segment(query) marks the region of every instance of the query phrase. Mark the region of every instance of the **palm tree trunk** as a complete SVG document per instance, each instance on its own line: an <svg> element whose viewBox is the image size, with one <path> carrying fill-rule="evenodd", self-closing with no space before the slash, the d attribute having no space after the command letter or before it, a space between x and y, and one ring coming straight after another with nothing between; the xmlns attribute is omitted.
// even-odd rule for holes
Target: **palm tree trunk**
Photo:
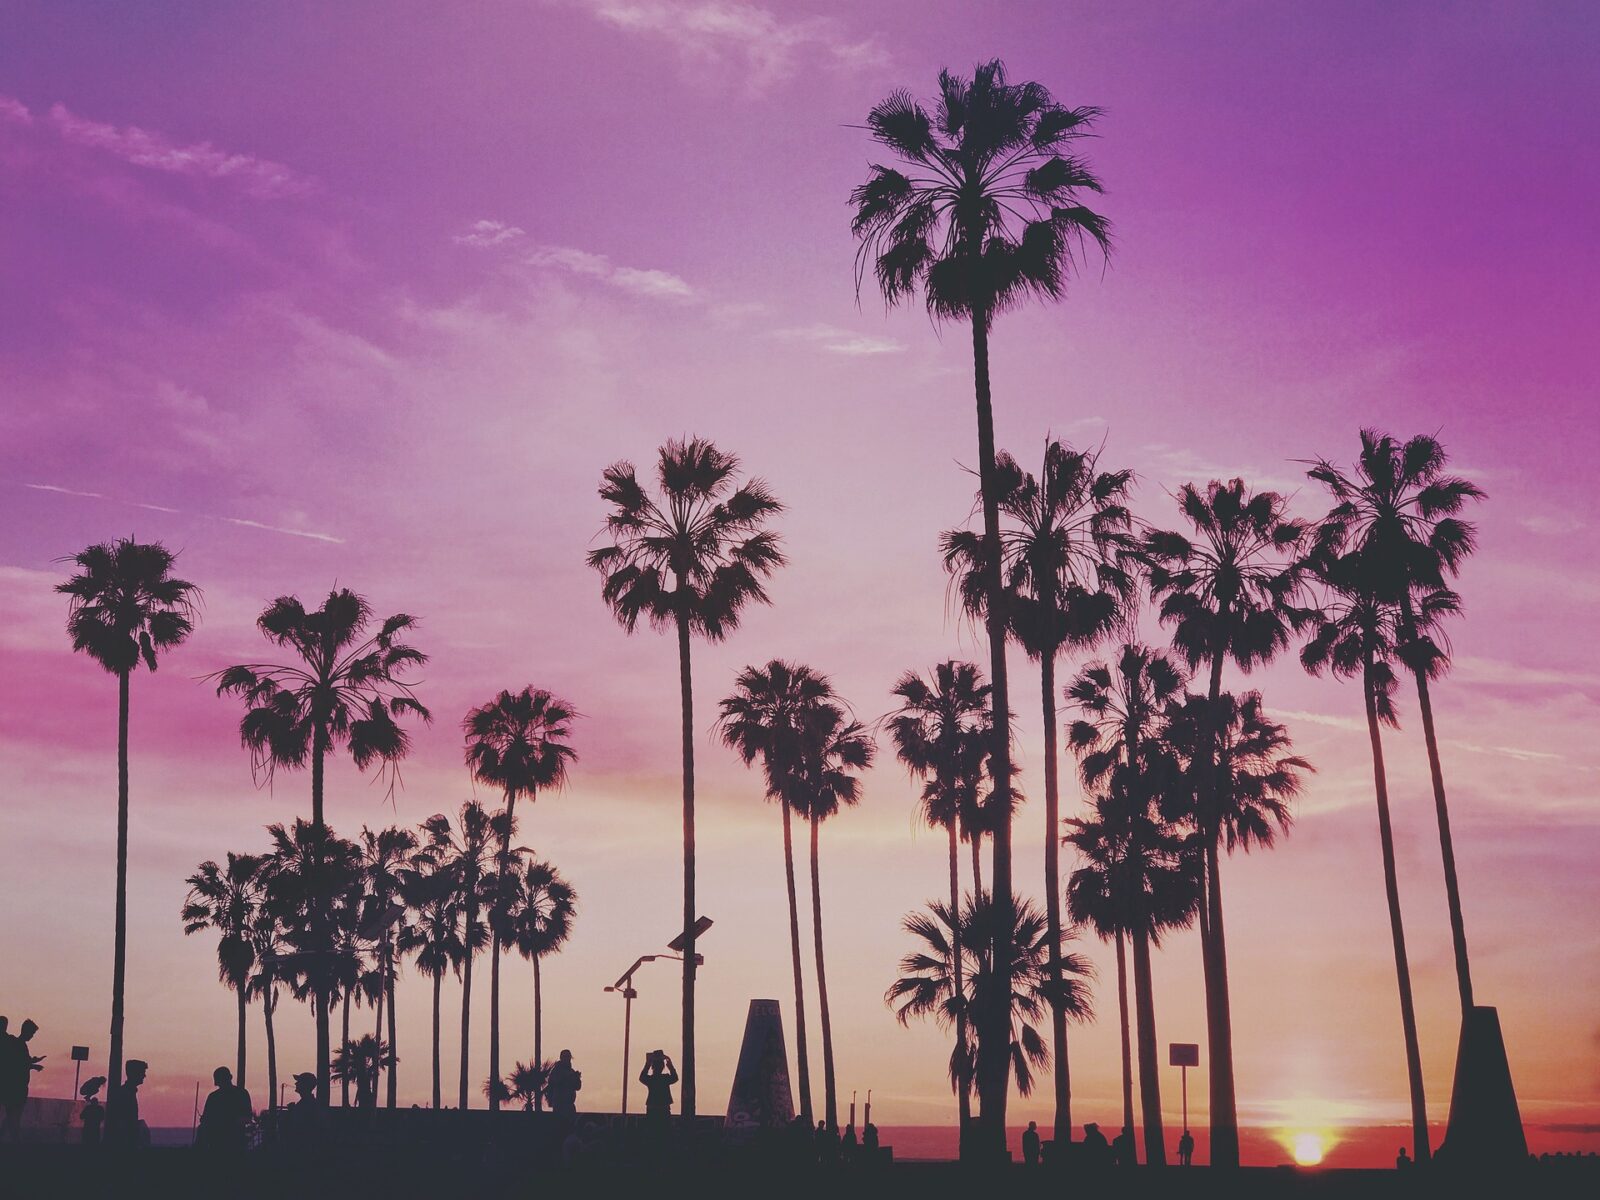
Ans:
<svg viewBox="0 0 1600 1200"><path fill-rule="evenodd" d="M1474 1005L1473 992L1451 827L1428 683L1424 673L1414 671L1438 824L1455 962L1463 1019L1470 1013ZM1415 628L1411 599L1408 592L1402 600L1402 616L1408 632Z"/></svg>
<svg viewBox="0 0 1600 1200"><path fill-rule="evenodd" d="M315 988L314 1013L316 1024L316 1070L318 1079L317 1100L320 1105L328 1106L330 1102L331 1080L330 1015L329 1011L330 997L328 986L320 977ZM325 725L319 721L314 728L312 755L312 788L313 824L320 833L324 828L324 799L325 759L329 741ZM316 896L311 898L314 907L313 921L317 931L316 945L320 948L326 948L329 941L325 934L328 915L326 910L329 897Z"/></svg>
<svg viewBox="0 0 1600 1200"><path fill-rule="evenodd" d="M269 1089L269 1109L276 1110L278 1103L278 1081L274 1018L276 988L274 984L263 993L263 1004Z"/></svg>
<svg viewBox="0 0 1600 1200"><path fill-rule="evenodd" d="M391 957L386 973L386 987L389 1057L386 1080L387 1084L386 1106L391 1109L397 1107L397 1068L398 1060L395 1003L395 975L393 962Z"/></svg>
<svg viewBox="0 0 1600 1200"><path fill-rule="evenodd" d="M969 845L970 845L972 868L974 884L974 895L980 897L983 893L983 887L981 861L981 834L975 832Z"/></svg>
<svg viewBox="0 0 1600 1200"><path fill-rule="evenodd" d="M542 1068L543 1061L542 1052L542 982L540 958L536 953L533 958L534 978L534 1064L537 1070ZM543 1111L543 1087L535 1093L534 1106L536 1111Z"/></svg>
<svg viewBox="0 0 1600 1200"><path fill-rule="evenodd" d="M1220 891L1216 877L1218 831L1214 826L1205 830L1205 851L1207 882L1206 919L1202 924L1202 949L1207 1017L1207 1037L1210 1062L1208 1085L1211 1129L1209 1159L1212 1166L1230 1168L1239 1166L1239 1147L1231 1029L1231 1002L1225 954L1221 946ZM1216 814L1219 777L1217 768L1215 716L1220 697L1225 651L1220 648L1211 658L1203 744L1205 804L1210 814Z"/></svg>
<svg viewBox="0 0 1600 1200"><path fill-rule="evenodd" d="M112 1005L109 1039L108 1092L118 1086L122 1080L124 1007L126 975L127 877L129 802L128 759L130 687L130 671L119 673L118 760L118 792Z"/></svg>
<svg viewBox="0 0 1600 1200"><path fill-rule="evenodd" d="M1370 662L1362 679L1371 747L1386 891L1400 1000L1413 1126L1413 1159L1420 1164L1430 1160L1430 1150L1423 1080L1414 1005L1398 890L1397 875L1385 769L1376 700Z"/></svg>
<svg viewBox="0 0 1600 1200"><path fill-rule="evenodd" d="M686 614L679 612L677 620L682 726L683 882L683 929L681 1113L686 1122L696 1115L695 1007L696 947L695 805L692 678L689 628ZM681 574L677 581L680 594L687 586Z"/></svg>
<svg viewBox="0 0 1600 1200"><path fill-rule="evenodd" d="M459 1082L458 1106L464 1112L470 1107L469 1055L470 1045L470 1010L473 960L475 956L472 944L476 914L469 905L465 925L465 943L461 1021Z"/></svg>
<svg viewBox="0 0 1600 1200"><path fill-rule="evenodd" d="M795 1003L797 1061L801 1114L809 1129L814 1123L808 1049L797 897L793 857L791 809L786 800L779 799L779 804L782 814L783 838Z"/></svg>
<svg viewBox="0 0 1600 1200"><path fill-rule="evenodd" d="M1164 1134L1159 1086L1159 1074L1148 934L1135 927L1131 935L1132 941L1140 1091L1145 1141L1146 1163L1152 1166L1165 1166Z"/></svg>
<svg viewBox="0 0 1600 1200"><path fill-rule="evenodd" d="M957 1085L959 1130L958 1147L964 1147L971 1127L971 1079L967 1064L968 1037L963 976L964 963L960 940L959 836L957 817L953 812L948 824L952 975L954 996L956 1000L955 1023L955 1041L960 1069Z"/></svg>
<svg viewBox="0 0 1600 1200"><path fill-rule="evenodd" d="M825 1120L829 1130L837 1128L837 1101L835 1067L831 1030L831 1021L824 961L822 916L820 892L819 847L820 819L813 818L810 822L810 858L814 944L823 1047L825 1098Z"/></svg>
<svg viewBox="0 0 1600 1200"><path fill-rule="evenodd" d="M348 986L343 989L341 1000L341 1048L346 1057L350 1057L350 1009L351 991ZM341 1107L349 1107L350 1076L347 1070L341 1082Z"/></svg>
<svg viewBox="0 0 1600 1200"><path fill-rule="evenodd" d="M1055 651L1050 647L1041 657L1041 696L1044 722L1045 848L1045 882L1047 930L1049 941L1047 976L1051 1006L1054 1083L1054 1106L1053 1139L1063 1148L1072 1141L1071 1091L1066 1012L1062 999L1061 926L1059 864L1059 784L1057 754L1057 715L1055 701ZM1046 613L1054 609L1054 597L1048 591L1044 597Z"/></svg>
<svg viewBox="0 0 1600 1200"><path fill-rule="evenodd" d="M490 1079L497 1081L501 1078L500 1071L500 972L501 942L499 930L495 928L492 932L490 1046ZM516 794L509 786L506 792L506 819L499 859L496 888L496 912L505 906L506 875L510 859L510 842ZM492 1111L498 1111L500 1107L498 1089L491 1088L489 1104Z"/></svg>
<svg viewBox="0 0 1600 1200"><path fill-rule="evenodd" d="M1120 1020L1121 1077L1123 1109L1123 1129L1130 1131L1134 1128L1132 1059L1131 1036L1125 944L1125 934L1118 928L1115 937L1118 997Z"/></svg>
<svg viewBox="0 0 1600 1200"><path fill-rule="evenodd" d="M441 1056L440 1052L441 1032L441 997L443 970L433 976L432 1015L432 1053L431 1057L432 1075L432 1107L436 1112L442 1108L441 1077Z"/></svg>
<svg viewBox="0 0 1600 1200"><path fill-rule="evenodd" d="M246 1052L247 1048L246 1035L247 1001L246 984L242 981L236 989L238 1029L237 1027L236 1077L238 1086L242 1088L246 1086Z"/></svg>
<svg viewBox="0 0 1600 1200"><path fill-rule="evenodd" d="M985 618L990 647L991 693L994 744L989 761L993 783L990 801L997 811L993 829L993 899L1000 913L1012 913L1010 721L1006 659L1007 625L999 548L998 490L989 368L989 314L980 302L971 315L979 443L980 481L984 522L986 595ZM1005 1005L996 1005L994 1012L981 1015L978 1080L985 1157L1000 1159L1006 1152L1006 1115L1009 1083L1010 1017ZM996 964L1012 964L1012 922L1005 918L997 923L999 934L994 952ZM996 980L1001 995L1009 994L1008 980Z"/></svg>

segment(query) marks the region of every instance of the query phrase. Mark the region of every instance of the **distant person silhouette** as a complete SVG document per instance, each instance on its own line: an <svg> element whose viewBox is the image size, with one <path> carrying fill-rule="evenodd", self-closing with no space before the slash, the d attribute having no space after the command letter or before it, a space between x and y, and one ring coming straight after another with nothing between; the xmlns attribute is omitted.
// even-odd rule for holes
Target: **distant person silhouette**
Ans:
<svg viewBox="0 0 1600 1200"><path fill-rule="evenodd" d="M879 1148L879 1132L877 1126L869 1120L863 1127L861 1144L864 1157L870 1160L876 1159Z"/></svg>
<svg viewBox="0 0 1600 1200"><path fill-rule="evenodd" d="M1097 1123L1088 1123L1084 1125L1085 1133L1082 1146L1082 1153L1084 1165L1092 1169L1098 1169L1110 1164L1112 1157L1111 1147Z"/></svg>
<svg viewBox="0 0 1600 1200"><path fill-rule="evenodd" d="M1137 1155L1135 1139L1131 1128L1125 1126L1111 1144L1113 1159L1116 1165L1126 1167L1137 1166Z"/></svg>
<svg viewBox="0 0 1600 1200"><path fill-rule="evenodd" d="M316 1141L320 1126L317 1096L318 1078L314 1073L302 1072L293 1076L293 1085L298 1099L284 1108L279 1119L279 1127L283 1140L290 1145L303 1148L311 1145Z"/></svg>
<svg viewBox="0 0 1600 1200"><path fill-rule="evenodd" d="M847 1163L854 1162L859 1146L858 1139L853 1122L848 1122L841 1139L841 1158Z"/></svg>
<svg viewBox="0 0 1600 1200"><path fill-rule="evenodd" d="M640 1083L646 1087L646 1129L652 1138L658 1141L664 1138L669 1125L673 1101L671 1088L678 1082L679 1077L669 1056L662 1049L649 1052L639 1078Z"/></svg>
<svg viewBox="0 0 1600 1200"><path fill-rule="evenodd" d="M139 1117L138 1089L145 1081L148 1071L148 1064L142 1060L130 1059L124 1064L125 1081L111 1090L106 1109L106 1141L110 1146L121 1149L134 1149L148 1145L148 1131Z"/></svg>
<svg viewBox="0 0 1600 1200"><path fill-rule="evenodd" d="M582 1085L581 1074L572 1065L572 1051L563 1049L558 1060L551 1068L545 1088L545 1094L554 1113L569 1117L576 1116L576 1097Z"/></svg>
<svg viewBox="0 0 1600 1200"><path fill-rule="evenodd" d="M827 1125L825 1121L819 1120L815 1131L817 1154L817 1160L821 1165L829 1166L837 1164L839 1153L839 1142L837 1130Z"/></svg>
<svg viewBox="0 0 1600 1200"><path fill-rule="evenodd" d="M1399 1149L1396 1164L1396 1169L1407 1169L1413 1165L1413 1161L1409 1156L1406 1148L1402 1146Z"/></svg>
<svg viewBox="0 0 1600 1200"><path fill-rule="evenodd" d="M21 1121L28 1095L32 1073L42 1070L43 1056L32 1056L29 1045L39 1026L30 1019L23 1022L17 1035L7 1035L0 1045L0 1093L0 1105L4 1110L4 1130L11 1140L20 1140Z"/></svg>
<svg viewBox="0 0 1600 1200"><path fill-rule="evenodd" d="M1037 1121L1030 1121L1026 1130L1022 1136L1022 1150L1025 1164L1030 1166L1039 1165L1041 1140L1037 1128Z"/></svg>
<svg viewBox="0 0 1600 1200"><path fill-rule="evenodd" d="M106 1082L103 1076L95 1076L83 1083L79 1090L84 1102L80 1117L83 1129L82 1136L82 1144L90 1146L97 1146L101 1143L103 1125L105 1116L105 1109L97 1094Z"/></svg>
<svg viewBox="0 0 1600 1200"><path fill-rule="evenodd" d="M213 1074L215 1089L207 1098L200 1118L196 1141L197 1147L217 1151L239 1151L248 1147L247 1127L253 1116L253 1108L248 1090L233 1083L231 1072L227 1067L218 1067Z"/></svg>
<svg viewBox="0 0 1600 1200"><path fill-rule="evenodd" d="M1187 1167L1192 1165L1192 1158L1195 1146L1195 1142L1191 1132L1185 1128L1180 1138L1177 1148L1181 1166Z"/></svg>

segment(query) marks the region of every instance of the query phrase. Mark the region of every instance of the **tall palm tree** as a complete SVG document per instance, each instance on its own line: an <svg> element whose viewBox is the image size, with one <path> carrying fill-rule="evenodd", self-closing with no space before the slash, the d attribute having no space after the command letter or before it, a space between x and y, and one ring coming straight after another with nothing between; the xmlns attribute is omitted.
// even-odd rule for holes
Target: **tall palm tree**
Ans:
<svg viewBox="0 0 1600 1200"><path fill-rule="evenodd" d="M469 712L464 721L467 764L475 780L503 790L505 822L496 872L503 885L511 872L511 839L517 799L526 796L531 804L542 790L561 789L577 753L567 742L576 713L571 705L546 691L527 686L516 694L504 689L493 700ZM491 969L490 1078L500 1079L499 995L501 941L497 922L492 922ZM497 892L495 903L503 912L507 897ZM491 1096L490 1109L499 1109L498 1089Z"/></svg>
<svg viewBox="0 0 1600 1200"><path fill-rule="evenodd" d="M1430 1160L1425 1095L1410 974L1400 903L1381 726L1399 727L1392 696L1398 684L1393 664L1398 661L1402 619L1397 605L1386 603L1379 592L1383 569L1370 567L1364 554L1352 552L1341 555L1316 555L1315 570L1327 593L1310 638L1301 649L1301 663L1314 675L1326 670L1341 678L1359 678L1362 688L1372 759L1381 848L1399 994L1413 1125L1413 1157L1418 1163ZM1420 598L1415 617L1424 633L1459 608L1457 598L1450 590L1438 587Z"/></svg>
<svg viewBox="0 0 1600 1200"><path fill-rule="evenodd" d="M792 836L792 807L785 798L785 780L795 767L804 730L816 706L836 699L828 678L806 666L773 659L764 668L746 667L737 677L734 693L721 701L718 724L724 744L738 752L747 767L760 757L764 770L766 799L777 801L781 812L795 1004L797 1059L801 1114L809 1125L814 1122Z"/></svg>
<svg viewBox="0 0 1600 1200"><path fill-rule="evenodd" d="M118 775L116 875L111 1012L107 1077L114 1089L122 1079L126 956L129 777L128 762L130 679L141 663L152 672L157 669L160 654L181 644L193 632L197 586L172 574L176 556L160 543L140 543L130 538L88 546L70 559L77 571L55 589L70 598L67 631L75 651L82 652L118 679Z"/></svg>
<svg viewBox="0 0 1600 1200"><path fill-rule="evenodd" d="M263 897L256 909L249 933L255 970L247 983L250 995L259 997L262 1005L268 1073L269 1110L276 1110L278 1102L278 1082L276 1044L274 1019L279 985L285 981L280 960L285 948L282 923L269 900L263 878ZM268 863L262 862L263 873Z"/></svg>
<svg viewBox="0 0 1600 1200"><path fill-rule="evenodd" d="M1137 580L1127 567L1137 548L1127 499L1133 476L1130 470L1100 471L1098 450L1078 451L1055 440L1047 440L1039 478L1023 470L1008 453L997 454L1002 566L1006 608L1013 637L1040 666L1041 699L1044 718L1045 850L1046 919L1052 934L1049 951L1056 956L1060 945L1059 827L1060 823L1057 738L1056 659L1064 648L1090 649L1122 622L1137 593ZM942 537L947 568L956 573L965 609L977 617L985 613L986 599L983 541L975 532L949 531ZM1072 1140L1070 1072L1066 1010L1058 1006L1052 1014L1054 1085L1053 1137L1063 1145ZM1051 966L1051 979L1060 979L1058 963Z"/></svg>
<svg viewBox="0 0 1600 1200"><path fill-rule="evenodd" d="M507 911L509 943L533 964L534 1063L542 1065L542 959L560 951L569 938L576 915L577 893L550 863L530 859L518 873L514 901ZM535 1100L535 1106L542 1109L542 1088Z"/></svg>
<svg viewBox="0 0 1600 1200"><path fill-rule="evenodd" d="M1008 1054L1013 1080L1024 1097L1032 1092L1034 1070L1049 1062L1050 1050L1036 1028L1057 990L1049 975L1048 923L1031 902L1024 902L1011 921L1007 937L993 927L1006 922L987 896L970 897L958 921L941 901L906 916L902 926L918 941L918 948L900 960L901 975L884 996L903 1026L913 1018L933 1017L943 1028L953 1027L956 1015L998 1003L1005 1013L1009 1031ZM1072 1019L1085 1022L1093 1017L1088 982L1094 975L1092 963L1064 947L1077 933L1068 929L1057 944L1055 956L1062 966L1061 1000ZM967 1042L957 1042L951 1058L950 1076L955 1089L969 1076L976 1051L970 1033ZM958 987L954 971L954 947L969 945L975 968ZM1013 961L1008 971L996 971L993 957L997 944L1012 946Z"/></svg>
<svg viewBox="0 0 1600 1200"><path fill-rule="evenodd" d="M1137 1052L1146 1159L1150 1165L1165 1165L1165 1155L1150 952L1168 929L1186 927L1193 919L1200 901L1199 858L1186 839L1161 820L1154 807L1135 802L1140 787L1116 778L1129 772L1115 770L1111 793L1098 798L1093 820L1069 819L1066 841L1081 852L1085 864L1072 873L1067 890L1069 912L1102 934L1125 935L1132 951ZM1125 1123L1131 1131L1129 1085L1124 1074ZM1119 987L1124 986L1124 967L1119 936Z"/></svg>
<svg viewBox="0 0 1600 1200"><path fill-rule="evenodd" d="M461 919L462 977L461 1041L458 1103L462 1110L469 1108L470 1013L474 957L490 942L490 932L481 915L486 904L493 904L493 893L488 886L495 883L490 851L497 839L496 823L482 803L472 799L462 804L455 828L445 814L435 814L422 823L428 854L436 861L439 870L448 874L454 886Z"/></svg>
<svg viewBox="0 0 1600 1200"><path fill-rule="evenodd" d="M1307 474L1325 485L1337 503L1318 528L1319 539L1333 552L1356 550L1371 564L1380 598L1400 606L1398 657L1415 679L1436 809L1458 985L1464 1020L1473 1007L1473 991L1452 836L1429 684L1448 670L1449 658L1442 641L1428 636L1418 622L1419 597L1447 586L1476 545L1476 528L1458 516L1468 502L1484 499L1484 492L1465 478L1447 475L1448 456L1436 438L1421 434L1402 443L1386 434L1368 429L1361 431L1361 449L1353 472L1346 474L1324 458L1316 461Z"/></svg>
<svg viewBox="0 0 1600 1200"><path fill-rule="evenodd" d="M794 808L810 824L810 860L814 946L824 1065L825 1120L829 1129L837 1129L837 1090L824 952L820 874L819 833L822 822L836 815L843 807L857 804L860 793L860 778L854 773L870 768L877 749L871 736L862 724L849 718L839 704L818 703L809 707L796 745L797 757L783 780L783 803Z"/></svg>
<svg viewBox="0 0 1600 1200"><path fill-rule="evenodd" d="M387 1012L387 1045L392 1049L398 1046L394 1002L399 940L408 916L402 893L403 880L420 843L411 829L393 826L375 831L363 826L360 836L365 931L374 945L377 973L377 990L373 1000L376 1013L374 1037L384 1041L383 1022ZM396 1059L392 1054L386 1065L386 1108L397 1106Z"/></svg>
<svg viewBox="0 0 1600 1200"><path fill-rule="evenodd" d="M241 1087L246 1085L247 1046L246 1023L250 979L255 963L255 946L251 936L263 898L260 856L242 855L229 851L225 868L213 860L206 860L186 881L190 888L181 913L186 935L212 929L220 935L217 950L219 979L236 994L237 1005L236 1079Z"/></svg>
<svg viewBox="0 0 1600 1200"><path fill-rule="evenodd" d="M409 735L397 718L415 716L430 722L431 713L417 700L406 674L427 662L427 656L402 640L418 623L404 612L385 619L371 633L372 612L365 598L343 588L331 590L321 607L309 611L295 595L278 596L258 617L256 626L270 643L294 654L288 663L241 663L212 675L218 694L242 697L246 710L240 725L241 741L251 753L253 774L259 782L270 782L277 768L311 767L312 823L324 829L324 773L327 754L343 743L360 771L375 763L394 780L410 745ZM331 1081L331 1052L327 1005L318 1005L317 1064L319 1103L328 1103ZM318 921L329 922L333 896L324 896L314 905Z"/></svg>
<svg viewBox="0 0 1600 1200"><path fill-rule="evenodd" d="M900 703L887 722L898 756L913 777L922 780L921 804L924 818L930 827L945 829L949 847L949 913L960 912L959 842L962 816L972 805L971 796L991 739L990 690L976 664L951 660L935 665L927 680L912 670L901 676L892 690ZM969 1041L959 921L948 922L952 1010L948 1016L958 1053L952 1064L966 1062L963 1049ZM969 1129L971 1076L952 1077L958 1099L959 1126L963 1140Z"/></svg>
<svg viewBox="0 0 1600 1200"><path fill-rule="evenodd" d="M437 1112L442 1106L440 1043L441 1039L442 982L445 974L452 969L459 976L467 954L462 932L462 899L453 871L444 868L424 849L416 857L411 868L401 878L401 894L416 919L400 931L397 949L402 953L415 953L417 970L432 981L431 1062L431 1106Z"/></svg>
<svg viewBox="0 0 1600 1200"><path fill-rule="evenodd" d="M1082 202L1085 194L1102 191L1099 180L1071 148L1090 133L1099 109L1062 107L1038 82L1010 84L1001 61L979 65L969 80L943 70L932 113L905 90L891 94L868 113L867 129L900 165L873 164L867 181L852 191L853 231L860 242L855 265L858 290L869 268L888 304L911 299L919 289L934 319L965 320L971 326L988 594L999 599L986 612L994 702L994 751L990 762L1003 820L995 839L994 899L1004 910L1011 898L1010 778L1010 720L1005 653L1007 623L1002 587L997 481L989 364L989 335L995 316L1031 298L1058 299L1087 242L1109 250L1108 222ZM978 1067L988 1157L1004 1153L1007 1080L1004 1058L1007 1034L998 1014L979 1044L988 1044Z"/></svg>
<svg viewBox="0 0 1600 1200"><path fill-rule="evenodd" d="M278 957L280 973L292 978L295 993L312 999L317 1035L319 1081L325 1075L331 1087L330 1008L348 968L349 947L341 938L334 909L338 898L347 896L360 885L360 849L353 843L338 837L325 825L296 818L291 828L278 823L267 827L272 846L264 870L267 902L279 919L288 951ZM329 1102L319 1082L319 1104Z"/></svg>
<svg viewBox="0 0 1600 1200"><path fill-rule="evenodd" d="M334 949L331 961L335 996L339 1002L341 1023L339 1047L351 1045L351 1004L360 1004L367 994L364 985L366 976L365 963L370 946L365 927L366 914L363 877L359 859L345 892L335 897L331 912L331 925L334 932ZM350 1086L356 1077L341 1078L341 1107L348 1107Z"/></svg>
<svg viewBox="0 0 1600 1200"><path fill-rule="evenodd" d="M748 604L768 602L763 580L785 562L777 534L764 527L784 507L759 478L738 482L739 460L702 438L670 441L658 451L656 496L639 483L633 464L619 461L604 470L600 495L610 508L603 531L613 542L590 552L587 562L603 576L602 597L625 630L632 633L641 619L657 630L673 629L677 634L680 682L683 818L683 940L681 1112L686 1119L696 1115L694 1016L696 945L693 701L690 644L693 634L716 643L733 631Z"/></svg>
<svg viewBox="0 0 1600 1200"><path fill-rule="evenodd" d="M1223 668L1230 660L1244 673L1268 662L1286 646L1300 574L1298 550L1308 528L1287 515L1285 499L1272 491L1253 492L1238 477L1225 483L1212 480L1203 491L1188 483L1178 493L1179 508L1194 534L1155 530L1146 536L1151 595L1160 599L1160 620L1173 626L1173 643L1193 669L1208 669L1207 700L1215 707L1221 695ZM1210 1061L1211 1162L1216 1166L1237 1167L1239 1159L1226 944L1222 933L1217 827L1200 829L1206 872L1206 918L1201 927ZM1203 812L1216 812L1215 732L1208 723L1202 726L1195 771Z"/></svg>

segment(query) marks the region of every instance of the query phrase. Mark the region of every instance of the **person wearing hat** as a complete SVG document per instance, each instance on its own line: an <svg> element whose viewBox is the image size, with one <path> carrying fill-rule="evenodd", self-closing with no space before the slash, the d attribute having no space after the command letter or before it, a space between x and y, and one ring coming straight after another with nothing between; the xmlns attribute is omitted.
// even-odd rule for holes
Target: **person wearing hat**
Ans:
<svg viewBox="0 0 1600 1200"><path fill-rule="evenodd" d="M319 1126L319 1104L317 1099L318 1079L315 1073L303 1072L293 1076L293 1085L298 1099L287 1106L281 1115L280 1124L283 1140L287 1143L304 1147L314 1142Z"/></svg>
<svg viewBox="0 0 1600 1200"><path fill-rule="evenodd" d="M1112 1156L1110 1144L1096 1122L1084 1124L1085 1137L1084 1135L1082 1154L1086 1165L1097 1169L1107 1164Z"/></svg>

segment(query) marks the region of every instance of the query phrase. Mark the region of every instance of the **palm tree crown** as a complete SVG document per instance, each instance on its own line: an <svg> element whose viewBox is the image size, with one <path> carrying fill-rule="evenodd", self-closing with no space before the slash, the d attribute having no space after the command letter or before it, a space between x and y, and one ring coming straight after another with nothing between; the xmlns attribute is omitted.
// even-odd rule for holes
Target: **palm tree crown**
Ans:
<svg viewBox="0 0 1600 1200"><path fill-rule="evenodd" d="M78 572L55 590L70 597L68 631L74 650L86 653L110 673L119 675L133 672L141 662L151 671L157 670L159 652L179 645L193 632L198 587L170 574L177 556L160 543L139 543L130 538L90 546L70 558Z"/></svg>
<svg viewBox="0 0 1600 1200"><path fill-rule="evenodd" d="M576 713L572 706L545 690L529 686L516 693L504 690L492 701L472 710L462 722L467 741L466 754L468 766L476 780L502 789L509 798L531 796L540 791L563 786L577 751L567 743Z"/></svg>

